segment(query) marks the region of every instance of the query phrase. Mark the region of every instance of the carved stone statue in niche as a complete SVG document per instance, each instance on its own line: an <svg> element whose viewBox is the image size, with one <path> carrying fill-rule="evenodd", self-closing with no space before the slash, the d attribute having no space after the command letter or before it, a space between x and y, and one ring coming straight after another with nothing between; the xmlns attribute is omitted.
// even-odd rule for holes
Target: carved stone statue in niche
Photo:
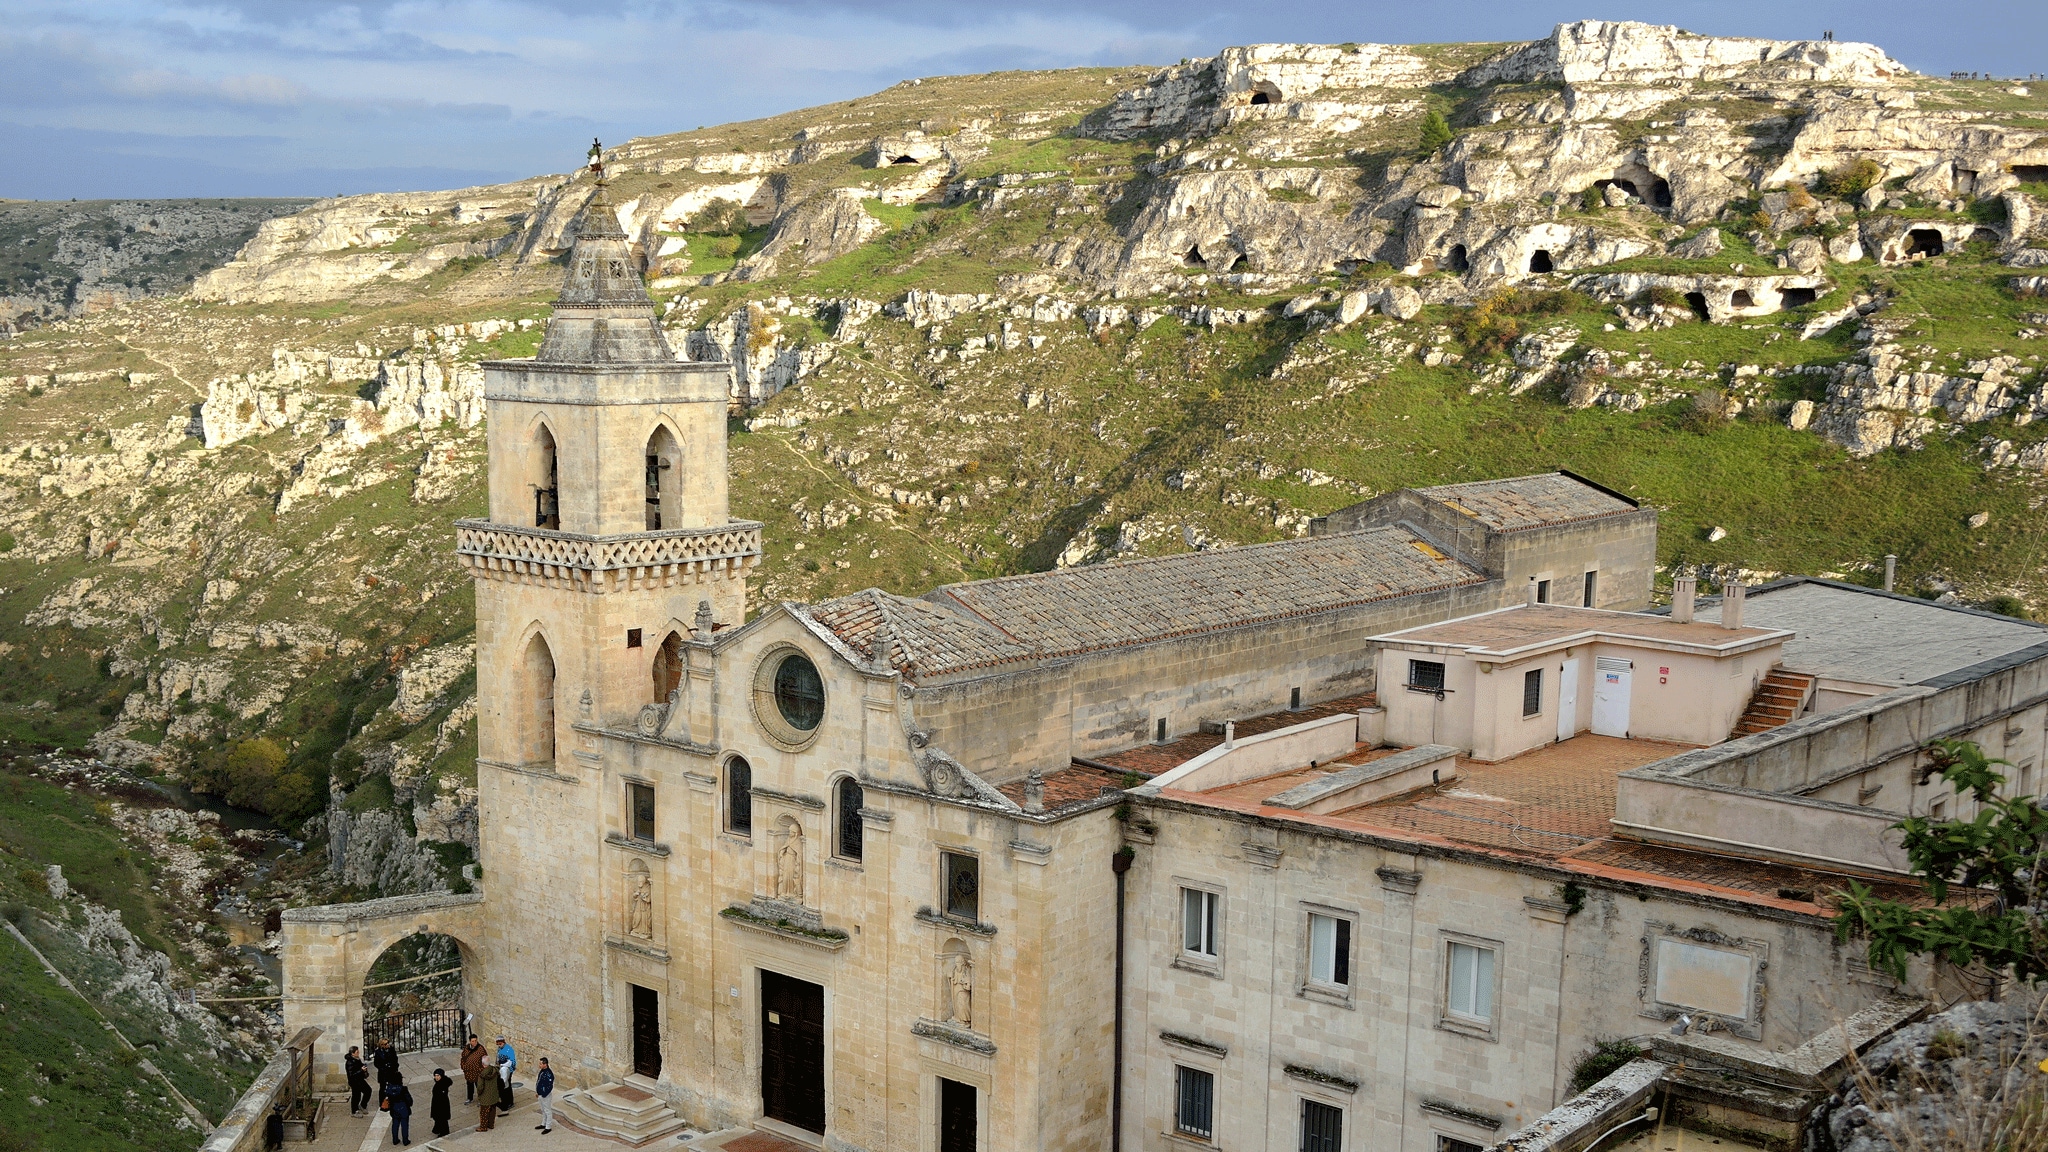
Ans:
<svg viewBox="0 0 2048 1152"><path fill-rule="evenodd" d="M630 871L628 877L627 931L629 935L645 939L652 939L652 893L651 876L643 865Z"/></svg>
<svg viewBox="0 0 2048 1152"><path fill-rule="evenodd" d="M786 902L801 904L803 897L804 846L802 828L793 821L784 821L782 843L776 858L775 897Z"/></svg>
<svg viewBox="0 0 2048 1152"><path fill-rule="evenodd" d="M946 1021L968 1030L973 1029L973 980L972 961L962 945L948 948L942 962L942 995Z"/></svg>

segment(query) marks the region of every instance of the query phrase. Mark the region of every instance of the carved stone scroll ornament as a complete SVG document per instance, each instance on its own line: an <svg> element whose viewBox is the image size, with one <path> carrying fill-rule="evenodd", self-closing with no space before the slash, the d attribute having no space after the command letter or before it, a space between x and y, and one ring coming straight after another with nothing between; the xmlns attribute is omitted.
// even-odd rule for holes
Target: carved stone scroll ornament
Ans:
<svg viewBox="0 0 2048 1152"><path fill-rule="evenodd" d="M659 736L665 724L669 711L669 706L665 704L648 704L641 707L636 718L636 730L639 735L651 738Z"/></svg>

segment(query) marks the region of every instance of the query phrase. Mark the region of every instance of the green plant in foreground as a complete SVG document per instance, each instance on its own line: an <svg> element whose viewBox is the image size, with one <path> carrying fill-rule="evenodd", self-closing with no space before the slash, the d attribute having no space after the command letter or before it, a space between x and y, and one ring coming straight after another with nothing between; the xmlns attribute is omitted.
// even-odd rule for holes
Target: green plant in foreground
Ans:
<svg viewBox="0 0 2048 1152"><path fill-rule="evenodd" d="M1967 792L1979 807L1974 818L1937 820L1913 815L1897 823L1912 872L1924 879L1932 904L1884 899L1854 880L1841 895L1835 925L1838 939L1867 938L1870 966L1904 980L1909 957L1930 954L1960 967L1979 962L1992 969L2010 968L2018 979L2034 983L2048 977L2048 931L2037 908L2040 869L2048 850L2048 816L2032 797L2001 798L1996 791L2006 779L1993 768L2010 762L1988 758L1976 743L1963 740L1937 740L1926 746L1933 762L1925 774L1938 774L1960 794ZM1950 903L1951 884L1971 890L1967 902Z"/></svg>
<svg viewBox="0 0 2048 1152"><path fill-rule="evenodd" d="M1568 1094L1577 1095L1643 1054L1642 1050L1633 1040L1607 1037L1595 1039L1592 1045L1582 1053L1573 1066Z"/></svg>

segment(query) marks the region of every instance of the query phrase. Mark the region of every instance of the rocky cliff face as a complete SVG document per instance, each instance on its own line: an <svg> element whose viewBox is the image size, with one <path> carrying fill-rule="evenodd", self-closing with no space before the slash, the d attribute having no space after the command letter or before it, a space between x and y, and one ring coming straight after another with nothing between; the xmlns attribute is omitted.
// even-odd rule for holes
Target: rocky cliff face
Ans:
<svg viewBox="0 0 2048 1152"><path fill-rule="evenodd" d="M849 104L628 143L607 153L612 198L680 355L732 364L734 511L769 524L762 599L815 598L872 583L911 593L950 579L1299 535L1313 516L1397 485L1574 466L1661 505L1670 571L1856 573L1895 550L1926 588L1986 603L2048 594L2029 557L2048 478L2048 406L2032 341L2048 328L2040 199L2048 188L2048 96L2017 83L1916 77L1872 45L1709 38L1655 26L1584 21L1521 45L1254 45L1165 69L1098 69L909 82ZM326 200L273 220L182 300L141 300L0 343L0 394L16 435L0 458L0 662L36 675L0 691L0 726L181 772L254 735L276 740L288 760L272 794L328 833L332 877L366 891L454 885L476 834L469 586L450 556L449 520L482 510L481 359L531 355L589 179L580 173L482 189ZM1422 140L1429 112L1446 117L1449 139Z"/></svg>
<svg viewBox="0 0 2048 1152"><path fill-rule="evenodd" d="M264 221L296 212L304 200L140 200L136 201L0 202L0 335L55 318L81 315L127 301L186 292L198 277L235 256Z"/></svg>

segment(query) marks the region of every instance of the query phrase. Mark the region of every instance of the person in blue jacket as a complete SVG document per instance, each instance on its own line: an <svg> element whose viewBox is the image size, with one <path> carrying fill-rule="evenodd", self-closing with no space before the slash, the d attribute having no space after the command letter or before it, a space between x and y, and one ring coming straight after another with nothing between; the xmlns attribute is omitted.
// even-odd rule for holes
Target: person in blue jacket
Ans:
<svg viewBox="0 0 2048 1152"><path fill-rule="evenodd" d="M516 1051L506 1038L501 1036L497 1038L499 1046L497 1054L499 1061L498 1073L501 1080L501 1102L499 1108L501 1114L509 1111L513 1105L513 1076L516 1065Z"/></svg>
<svg viewBox="0 0 2048 1152"><path fill-rule="evenodd" d="M385 1104L391 1118L391 1136L393 1145L410 1145L409 1120L413 1105L411 1094L402 1082L385 1087Z"/></svg>

